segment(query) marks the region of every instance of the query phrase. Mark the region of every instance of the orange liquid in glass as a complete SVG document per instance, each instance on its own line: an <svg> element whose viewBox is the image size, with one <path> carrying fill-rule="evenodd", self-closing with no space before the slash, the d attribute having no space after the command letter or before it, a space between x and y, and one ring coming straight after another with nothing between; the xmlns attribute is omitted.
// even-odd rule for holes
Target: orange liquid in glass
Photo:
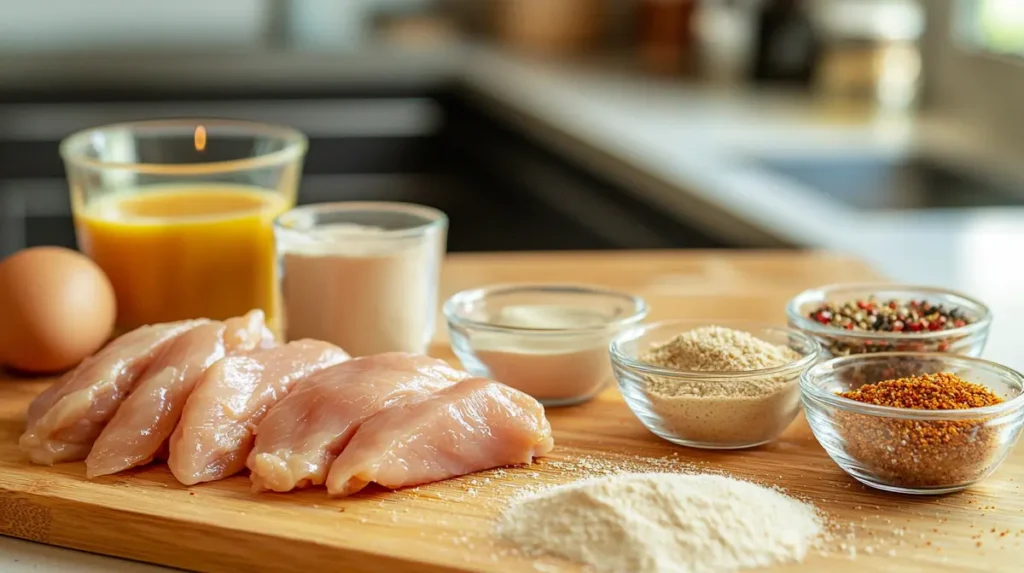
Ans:
<svg viewBox="0 0 1024 573"><path fill-rule="evenodd" d="M114 286L118 304L117 329L122 332L142 325L191 318L225 319L258 308L265 312L272 327L276 327L279 311L273 225L274 218L292 206L293 200L277 193L241 186L204 185L200 186L164 187L154 190L113 194L93 202L75 216L77 234L80 246L107 274Z"/></svg>

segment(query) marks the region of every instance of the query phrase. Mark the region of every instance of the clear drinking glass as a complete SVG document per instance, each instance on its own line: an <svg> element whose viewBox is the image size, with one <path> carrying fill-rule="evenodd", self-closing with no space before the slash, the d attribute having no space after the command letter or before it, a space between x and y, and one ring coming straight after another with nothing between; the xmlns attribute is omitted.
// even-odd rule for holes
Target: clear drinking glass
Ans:
<svg viewBox="0 0 1024 573"><path fill-rule="evenodd" d="M98 127L73 134L63 141L60 149L66 168L79 247L104 270L113 283L118 303L118 328L122 332L144 324L200 317L223 319L261 308L274 328L278 311L273 219L294 205L307 141L304 135L290 128L238 121L183 119L132 122Z"/></svg>
<svg viewBox="0 0 1024 573"><path fill-rule="evenodd" d="M282 274L281 284L285 339L290 340L313 338L337 344L354 357L392 351L425 353L434 334L438 300L440 267L446 248L448 219L442 211L420 205L385 202L343 202L311 205L295 208L279 217L276 223L277 248Z"/></svg>

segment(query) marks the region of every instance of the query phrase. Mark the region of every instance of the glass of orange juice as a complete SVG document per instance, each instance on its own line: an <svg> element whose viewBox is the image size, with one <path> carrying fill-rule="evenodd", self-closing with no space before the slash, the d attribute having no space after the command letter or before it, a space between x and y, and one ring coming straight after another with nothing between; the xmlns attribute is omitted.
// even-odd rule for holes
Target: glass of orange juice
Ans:
<svg viewBox="0 0 1024 573"><path fill-rule="evenodd" d="M117 327L122 332L146 324L201 317L221 320L261 308L276 331L279 315L273 220L295 204L307 138L291 128L231 120L179 120L143 121L110 125L81 131L66 138L60 148L66 168L79 247L103 269L113 283L118 303Z"/></svg>

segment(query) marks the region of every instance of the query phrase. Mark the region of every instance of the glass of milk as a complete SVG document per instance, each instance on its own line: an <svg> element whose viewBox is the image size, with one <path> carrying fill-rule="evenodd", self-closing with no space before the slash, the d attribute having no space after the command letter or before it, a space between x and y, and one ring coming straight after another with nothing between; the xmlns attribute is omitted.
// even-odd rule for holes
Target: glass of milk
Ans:
<svg viewBox="0 0 1024 573"><path fill-rule="evenodd" d="M309 338L330 342L341 347L354 357L393 351L425 353L434 334L440 269L446 246L448 219L443 212L426 206L393 202L340 202L308 205L289 210L276 220L275 229L278 258L282 276L281 289L285 337L288 341Z"/></svg>

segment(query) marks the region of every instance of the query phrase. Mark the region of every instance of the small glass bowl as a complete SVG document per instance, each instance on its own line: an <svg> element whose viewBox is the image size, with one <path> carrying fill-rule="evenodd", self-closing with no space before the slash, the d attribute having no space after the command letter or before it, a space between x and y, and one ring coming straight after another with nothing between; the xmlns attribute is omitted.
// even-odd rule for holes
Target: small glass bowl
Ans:
<svg viewBox="0 0 1024 573"><path fill-rule="evenodd" d="M852 477L873 488L905 494L942 494L964 489L985 478L996 469L1016 443L1024 423L1024 377L1014 370L990 361L950 354L893 352L865 354L831 359L808 370L801 379L802 398L808 422L816 438L833 460ZM1007 401L990 407L961 410L916 410L873 405L841 397L837 393L854 390L865 384L889 379L939 372L953 373L968 381L984 386Z"/></svg>
<svg viewBox="0 0 1024 573"><path fill-rule="evenodd" d="M867 353L901 351L950 353L971 356L980 356L984 348L992 318L990 310L981 302L953 291L929 287L867 283L861 284L831 285L807 290L794 297L787 305L788 324L814 337L821 343L826 358ZM847 330L820 323L807 316L811 310L826 302L841 304L848 301L866 299L872 297L881 300L897 299L902 301L921 300L960 309L974 321L962 327L947 330L920 332L874 332Z"/></svg>
<svg viewBox="0 0 1024 573"><path fill-rule="evenodd" d="M448 325L452 349L469 373L493 379L531 395L546 406L566 406L578 404L590 399L606 387L612 378L608 347L610 340L622 329L642 321L648 311L646 303L639 297L594 287L571 285L497 285L458 292L444 303L443 312Z"/></svg>
<svg viewBox="0 0 1024 573"><path fill-rule="evenodd" d="M758 446L774 440L793 422L800 410L799 376L819 358L819 348L814 339L796 330L764 324L735 321L715 321L669 320L639 326L622 333L614 339L610 347L613 370L624 400L640 421L654 434L675 444L706 449L737 449ZM747 332L762 340L794 349L801 357L793 362L777 367L746 371L690 371L659 367L643 362L638 358L652 346L694 329L712 324ZM692 395L670 398L660 397L648 388L654 383L690 387Z"/></svg>

